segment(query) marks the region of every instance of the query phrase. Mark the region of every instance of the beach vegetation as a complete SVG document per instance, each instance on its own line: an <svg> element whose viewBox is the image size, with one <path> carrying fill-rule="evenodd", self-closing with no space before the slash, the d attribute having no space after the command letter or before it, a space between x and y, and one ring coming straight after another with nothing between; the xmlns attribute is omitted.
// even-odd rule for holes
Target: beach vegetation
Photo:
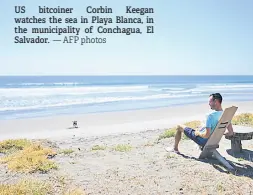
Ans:
<svg viewBox="0 0 253 195"><path fill-rule="evenodd" d="M166 130L161 134L159 135L158 140L158 141L162 139L173 137L175 136L176 132L176 127L172 127L172 128ZM197 129L201 127L201 121L195 120L194 121L190 121L183 124L186 126L194 129ZM183 139L188 139L188 136L187 138L184 134Z"/></svg>
<svg viewBox="0 0 253 195"><path fill-rule="evenodd" d="M22 150L26 147L30 146L32 143L32 142L26 139L18 139L14 140L12 139L8 139L10 140L5 140L0 142L0 153L9 154L16 152L20 150Z"/></svg>
<svg viewBox="0 0 253 195"><path fill-rule="evenodd" d="M126 152L131 151L132 147L131 145L127 144L119 144L115 146L114 149L116 151L122 152Z"/></svg>
<svg viewBox="0 0 253 195"><path fill-rule="evenodd" d="M226 191L225 187L224 186L226 185L221 182L219 182L216 186L217 191L221 193Z"/></svg>
<svg viewBox="0 0 253 195"><path fill-rule="evenodd" d="M177 156L170 154L168 156L167 154L167 159L175 158Z"/></svg>
<svg viewBox="0 0 253 195"><path fill-rule="evenodd" d="M68 155L74 152L74 150L72 149L64 149L59 152L61 154Z"/></svg>
<svg viewBox="0 0 253 195"><path fill-rule="evenodd" d="M158 141L166 138L174 137L176 133L176 127L174 127L169 129L168 129L163 132L163 133L159 135L158 140Z"/></svg>
<svg viewBox="0 0 253 195"><path fill-rule="evenodd" d="M25 172L30 172L28 173L39 171L45 173L52 169L56 169L58 168L56 164L48 158L56 155L56 153L50 148L45 148L40 145L35 143L31 143L26 145L21 149L8 155L1 158L0 161L2 163L7 163L7 165L8 169L12 171Z"/></svg>
<svg viewBox="0 0 253 195"><path fill-rule="evenodd" d="M194 121L186 122L184 125L193 129L197 129L201 128L201 121L195 120Z"/></svg>
<svg viewBox="0 0 253 195"><path fill-rule="evenodd" d="M243 113L239 114L233 117L232 122L233 126L234 125L250 126L253 127L253 114L251 113Z"/></svg>
<svg viewBox="0 0 253 195"><path fill-rule="evenodd" d="M64 176L57 176L57 180L61 185L62 186L66 185L66 177Z"/></svg>
<svg viewBox="0 0 253 195"><path fill-rule="evenodd" d="M61 182L60 185L56 184L61 188L55 189L51 184L51 182L47 181L41 181L37 179L31 178L20 179L17 183L1 184L0 185L0 194L11 195L17 194L18 195L42 195L55 194L57 189L58 193L56 194L69 195L85 195L85 191L79 188L71 188L64 182L58 181ZM58 182L56 179L54 182Z"/></svg>
<svg viewBox="0 0 253 195"><path fill-rule="evenodd" d="M58 175L55 181L57 186L61 188L59 188L59 192L62 192L58 194L66 195L86 195L85 191L83 189L79 188L78 188L74 185L69 185L67 181L66 180L67 178L66 177L62 175Z"/></svg>
<svg viewBox="0 0 253 195"><path fill-rule="evenodd" d="M40 195L44 195L51 194L52 192L52 186L47 182L42 181L38 181L34 179L23 179L18 182L13 184L0 184L0 194L11 195L24 195L35 195L33 194Z"/></svg>
<svg viewBox="0 0 253 195"><path fill-rule="evenodd" d="M148 141L150 142L145 143L144 146L147 147L151 147L155 145L155 143Z"/></svg>
<svg viewBox="0 0 253 195"><path fill-rule="evenodd" d="M61 193L59 194L66 195L85 195L86 193L81 188L77 188L74 184L74 186L70 185L69 186L66 180L66 177L62 176L57 176L59 177L55 180L60 183L57 184L60 188Z"/></svg>
<svg viewBox="0 0 253 195"><path fill-rule="evenodd" d="M96 145L95 145L90 149L93 151L101 150L105 150L106 148L106 146Z"/></svg>
<svg viewBox="0 0 253 195"><path fill-rule="evenodd" d="M46 173L50 170L54 169L58 169L58 165L53 161L51 160L57 153L53 151L52 147L47 147L37 142L30 141L25 139L18 139L16 140L7 140L0 142L0 151L5 155L0 158L0 163L6 163L9 170L24 173L29 173L29 174L37 172ZM0 194L13 195L13 194L40 195L56 194L69 195L85 195L85 191L81 189L74 186L70 187L65 180L65 177L61 176L56 179L50 178L49 181L43 180L39 180L35 178L20 178L16 181L14 181L7 183L0 183ZM61 150L61 153L68 154L75 152L71 149Z"/></svg>

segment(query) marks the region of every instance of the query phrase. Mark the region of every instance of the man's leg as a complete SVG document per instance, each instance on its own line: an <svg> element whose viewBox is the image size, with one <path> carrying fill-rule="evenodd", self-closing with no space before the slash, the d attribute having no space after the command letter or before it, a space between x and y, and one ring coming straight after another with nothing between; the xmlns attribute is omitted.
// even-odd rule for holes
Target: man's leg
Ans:
<svg viewBox="0 0 253 195"><path fill-rule="evenodd" d="M184 129L186 126L184 125L178 125L176 129L175 140L173 148L168 147L168 148L165 149L169 152L174 152L179 153L178 146L182 136L183 131L184 133Z"/></svg>
<svg viewBox="0 0 253 195"><path fill-rule="evenodd" d="M168 151L179 153L179 151L178 146L181 139L182 133L183 133L189 138L196 143L201 146L204 146L207 140L208 139L204 139L199 137L195 135L195 130L191 128L187 127L184 125L178 125L176 129L175 141L173 149L171 148L166 148L167 152Z"/></svg>
<svg viewBox="0 0 253 195"><path fill-rule="evenodd" d="M183 131L184 133L184 128L187 126L183 125L178 125L176 130L175 141L174 146L174 150L177 152L179 152L178 146L182 136Z"/></svg>

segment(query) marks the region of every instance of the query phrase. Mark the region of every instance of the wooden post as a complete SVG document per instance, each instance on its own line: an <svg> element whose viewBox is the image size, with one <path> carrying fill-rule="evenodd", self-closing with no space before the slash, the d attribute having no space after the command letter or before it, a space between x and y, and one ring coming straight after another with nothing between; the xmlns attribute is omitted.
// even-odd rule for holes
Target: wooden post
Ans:
<svg viewBox="0 0 253 195"><path fill-rule="evenodd" d="M233 153L238 153L242 152L242 148L241 139L236 138L232 138L231 141L231 149Z"/></svg>

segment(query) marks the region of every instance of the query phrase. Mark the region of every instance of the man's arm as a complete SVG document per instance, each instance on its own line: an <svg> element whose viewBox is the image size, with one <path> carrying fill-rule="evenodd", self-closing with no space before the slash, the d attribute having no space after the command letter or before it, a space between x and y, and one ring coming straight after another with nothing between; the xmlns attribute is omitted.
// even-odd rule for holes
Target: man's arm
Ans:
<svg viewBox="0 0 253 195"><path fill-rule="evenodd" d="M233 136L234 132L232 124L230 123L227 127L228 132L227 130L224 134L224 135L229 136Z"/></svg>
<svg viewBox="0 0 253 195"><path fill-rule="evenodd" d="M209 138L209 137L211 133L211 128L205 128L205 131L201 132L200 131L196 131L195 134L197 136L199 136L203 138L207 138L205 139Z"/></svg>
<svg viewBox="0 0 253 195"><path fill-rule="evenodd" d="M196 136L199 136L203 138L207 138L205 139L209 138L209 137L211 134L212 118L211 114L210 116L209 114L206 121L206 126L204 131L203 132L197 131L195 133Z"/></svg>
<svg viewBox="0 0 253 195"><path fill-rule="evenodd" d="M233 132L233 127L231 122L227 127L227 128L229 132Z"/></svg>

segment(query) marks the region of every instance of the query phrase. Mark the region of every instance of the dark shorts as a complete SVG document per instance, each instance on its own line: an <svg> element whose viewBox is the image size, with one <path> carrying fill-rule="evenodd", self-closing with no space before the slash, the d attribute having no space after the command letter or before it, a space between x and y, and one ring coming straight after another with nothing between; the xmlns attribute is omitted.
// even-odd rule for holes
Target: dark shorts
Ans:
<svg viewBox="0 0 253 195"><path fill-rule="evenodd" d="M184 132L185 135L196 143L201 146L204 146L206 143L208 139L203 138L195 135L195 130L191 128L187 127L185 127Z"/></svg>

